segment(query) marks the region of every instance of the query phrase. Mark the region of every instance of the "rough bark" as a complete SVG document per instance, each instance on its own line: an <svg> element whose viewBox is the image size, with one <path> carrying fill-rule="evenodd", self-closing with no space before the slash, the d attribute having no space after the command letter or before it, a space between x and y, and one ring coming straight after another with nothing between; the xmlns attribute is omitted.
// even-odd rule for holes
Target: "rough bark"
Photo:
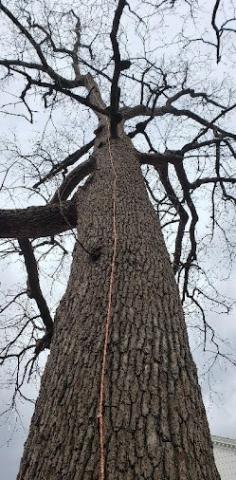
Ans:
<svg viewBox="0 0 236 480"><path fill-rule="evenodd" d="M49 204L44 206L30 207L23 209L0 210L0 238L33 238L51 236L68 230L76 226L76 211L74 201L72 200L54 204Z"/></svg>
<svg viewBox="0 0 236 480"><path fill-rule="evenodd" d="M112 316L109 335L105 388L105 480L220 480L213 459L212 446L205 412L197 379L196 368L190 352L185 322L173 273L156 214L149 202L140 169L138 158L129 140L125 137L112 141L112 152L117 174L117 218L118 240L112 303ZM108 145L97 141L96 150L97 169L92 181L86 188L83 204L78 204L78 224L79 238L89 251L101 247L101 254L94 262L78 244L75 249L71 273L67 289L56 315L55 328L50 354L42 380L41 388L17 480L97 480L99 464L99 440L97 416L104 335L104 323L106 318L112 255L112 175Z"/></svg>

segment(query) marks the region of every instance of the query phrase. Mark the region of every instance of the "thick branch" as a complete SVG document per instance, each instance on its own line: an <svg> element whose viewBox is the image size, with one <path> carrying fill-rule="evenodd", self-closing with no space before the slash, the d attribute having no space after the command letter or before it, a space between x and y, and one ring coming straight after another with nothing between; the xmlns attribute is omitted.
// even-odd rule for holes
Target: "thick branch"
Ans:
<svg viewBox="0 0 236 480"><path fill-rule="evenodd" d="M108 116L108 112L107 112L102 108L92 103L88 99L88 97L83 97L80 95L73 93L70 89L66 88L63 87L60 82L58 82L54 84L37 79L37 80L32 78L27 74L24 72L15 70L13 70L26 77L28 81L29 85L35 85L49 90L49 92L56 91L57 91L64 94L69 97L77 101L81 104L86 106L90 108L96 113L97 113Z"/></svg>
<svg viewBox="0 0 236 480"><path fill-rule="evenodd" d="M88 175L92 173L95 167L96 162L95 157L91 156L89 159L79 165L75 168L67 175L62 183L58 189L53 196L50 203L55 203L66 200L80 181L81 181Z"/></svg>
<svg viewBox="0 0 236 480"><path fill-rule="evenodd" d="M218 177L207 177L199 178L189 184L190 189L193 190L203 185L211 183L215 184L219 182L219 183L223 182L222 183L236 184L236 178L234 177L228 177L220 176Z"/></svg>
<svg viewBox="0 0 236 480"><path fill-rule="evenodd" d="M157 169L163 186L170 201L173 205L176 211L179 216L179 223L175 241L175 249L174 254L173 265L174 273L178 273L177 272L180 266L181 255L182 255L183 240L185 232L185 228L189 218L188 214L182 204L179 200L171 183L168 172L168 163L166 166L161 168Z"/></svg>
<svg viewBox="0 0 236 480"><path fill-rule="evenodd" d="M236 104L231 105L220 112L214 119L209 121L202 117L196 113L188 109L178 109L170 105L166 104L166 105L153 109L143 105L138 105L134 107L124 107L121 111L122 116L126 120L134 118L138 116L142 116L161 117L169 114L178 117L185 117L189 118L193 120L197 123L213 131L217 130L221 135L236 139L236 134L226 131L214 123L235 108L236 108Z"/></svg>
<svg viewBox="0 0 236 480"><path fill-rule="evenodd" d="M71 201L63 202L59 204L50 204L43 206L31 207L23 209L0 210L0 238L35 238L55 235L68 230L76 226L76 208L75 203L72 199Z"/></svg>
<svg viewBox="0 0 236 480"><path fill-rule="evenodd" d="M219 8L220 0L216 0L215 7L214 5L212 16L212 20L211 22L212 26L215 31L216 35L216 39L217 43L216 42L216 47L217 55L216 53L217 59L217 65L220 61L220 31L216 24L216 16L218 8Z"/></svg>
<svg viewBox="0 0 236 480"><path fill-rule="evenodd" d="M38 63L30 62L23 61L18 59L0 59L0 65L10 68L16 66L22 67L34 70L46 72L46 68L42 65Z"/></svg>
<svg viewBox="0 0 236 480"><path fill-rule="evenodd" d="M156 168L161 165L165 165L168 163L174 164L179 161L183 159L183 156L180 151L171 151L167 150L166 152L162 153L156 152L158 153L149 153L151 154L143 153L139 152L140 163L143 164L148 164L153 166Z"/></svg>
<svg viewBox="0 0 236 480"><path fill-rule="evenodd" d="M120 90L118 86L119 79L120 73L122 69L122 64L120 56L119 45L117 39L117 35L119 27L120 21L124 8L126 4L126 0L119 0L117 8L115 12L112 29L110 36L113 50L113 58L115 65L112 82L111 89L110 102L111 124L111 130L112 136L115 136L116 134L117 116L119 108L119 104Z"/></svg>
<svg viewBox="0 0 236 480"><path fill-rule="evenodd" d="M45 326L48 334L52 334L53 328L53 322L46 302L44 298L40 287L37 264L31 243L28 239L19 239L18 242L22 253L24 257L25 264L28 276L27 285L27 292L29 297L35 299L42 319Z"/></svg>

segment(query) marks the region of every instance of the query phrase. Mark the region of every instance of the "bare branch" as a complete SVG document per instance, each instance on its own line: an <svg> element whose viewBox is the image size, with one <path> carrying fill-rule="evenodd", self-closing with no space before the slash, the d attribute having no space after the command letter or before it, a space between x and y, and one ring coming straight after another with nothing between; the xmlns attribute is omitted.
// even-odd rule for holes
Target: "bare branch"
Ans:
<svg viewBox="0 0 236 480"><path fill-rule="evenodd" d="M72 165L77 162L80 158L92 148L94 144L94 140L92 140L92 141L82 147L66 157L63 161L53 167L52 170L39 181L35 184L34 183L33 188L37 188L43 183L50 179L56 175L60 172L67 169L67 167ZM81 173L81 177L78 177L78 181L81 181L85 175L86 176L89 172L90 163L88 160L78 166L78 171L82 172Z"/></svg>
<svg viewBox="0 0 236 480"><path fill-rule="evenodd" d="M213 10L212 16L212 20L211 22L216 34L216 49L217 65L220 61L220 40L221 34L219 29L216 24L216 15L220 4L220 0L216 0Z"/></svg>
<svg viewBox="0 0 236 480"><path fill-rule="evenodd" d="M91 156L90 158L72 170L65 178L58 189L53 196L50 203L55 203L66 200L80 181L81 181L88 175L92 173L94 169L96 164L96 160L94 156Z"/></svg>
<svg viewBox="0 0 236 480"><path fill-rule="evenodd" d="M41 291L38 273L38 268L33 249L31 242L27 239L19 239L18 242L22 253L24 257L25 264L28 276L27 285L27 293L29 297L35 299L42 319L48 334L52 334L53 328L53 323L48 307Z"/></svg>
<svg viewBox="0 0 236 480"><path fill-rule="evenodd" d="M72 200L58 204L49 204L44 206L30 207L23 209L0 210L0 238L35 238L55 235L68 230L76 226L76 213L75 202Z"/></svg>
<svg viewBox="0 0 236 480"><path fill-rule="evenodd" d="M122 14L123 10L126 5L126 0L119 0L118 5L116 9L113 21L112 30L110 36L113 49L113 59L115 64L112 82L111 88L110 103L111 127L111 132L113 137L117 135L116 128L117 124L121 119L118 115L119 108L120 90L118 86L119 78L121 70L129 68L130 64L125 61L121 61L119 46L117 39L117 35Z"/></svg>
<svg viewBox="0 0 236 480"><path fill-rule="evenodd" d="M227 131L223 129L215 123L219 118L225 115L229 112L236 108L236 104L234 104L224 110L211 121L207 120L196 113L188 109L178 109L170 105L165 105L160 107L156 107L154 110L147 107L143 105L138 105L130 108L126 107L121 111L125 120L133 118L137 116L146 116L161 117L167 115L172 115L178 117L185 117L189 118L193 120L197 123L213 131L217 131L221 134L227 137L231 138L236 139L236 134Z"/></svg>

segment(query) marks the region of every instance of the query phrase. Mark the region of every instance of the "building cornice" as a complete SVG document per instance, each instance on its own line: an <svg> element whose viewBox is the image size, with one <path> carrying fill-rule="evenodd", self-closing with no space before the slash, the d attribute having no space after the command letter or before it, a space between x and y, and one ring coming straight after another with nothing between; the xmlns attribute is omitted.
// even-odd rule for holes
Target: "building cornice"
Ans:
<svg viewBox="0 0 236 480"><path fill-rule="evenodd" d="M213 445L219 445L223 446L227 448L231 448L236 449L236 440L234 439L229 438L225 437L217 436L212 436L212 439Z"/></svg>

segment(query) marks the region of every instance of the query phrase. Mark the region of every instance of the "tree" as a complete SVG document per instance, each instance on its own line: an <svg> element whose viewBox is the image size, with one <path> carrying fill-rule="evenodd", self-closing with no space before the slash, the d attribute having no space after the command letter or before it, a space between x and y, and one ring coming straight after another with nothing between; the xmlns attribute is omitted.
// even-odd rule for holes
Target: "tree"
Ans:
<svg viewBox="0 0 236 480"><path fill-rule="evenodd" d="M236 180L234 169L236 136L229 119L235 108L235 92L227 83L202 79L193 57L189 60L192 50L208 44L207 55L211 55L212 42L190 37L189 23L196 24L197 2L165 0L161 2L106 2L103 6L92 0L75 6L33 2L0 2L0 9L5 22L3 43L8 44L0 61L5 98L2 112L29 120L29 125L46 120L42 135L31 152L27 154L21 144L6 143L2 192L12 198L8 174L18 174L23 182L21 191L42 195L42 205L0 210L0 235L3 240L4 254L20 254L24 259L27 276L27 289L17 294L3 307L4 311L25 295L36 302L39 314L25 310L16 337L7 343L1 354L2 363L14 357L17 361L16 392L20 392L23 380L34 370L39 354L48 347L50 351L17 480L41 479L125 479L213 480L220 479L214 463L209 430L194 363L191 355L181 302L201 311L205 350L210 333L217 357L220 353L214 332L207 321L202 303L204 296L219 306L230 307L216 292L200 261L219 229L225 235L230 260L232 243L228 241L223 205L232 206L229 218L233 217L235 204L234 187ZM67 288L53 319L41 288L38 265L40 248L67 250L62 239L62 232L69 232L74 240L73 260ZM197 228L202 206L197 196L199 189L210 202L210 232L198 233ZM185 28L179 37L171 38L171 32L179 9ZM84 133L84 144L72 151L77 131ZM54 124L63 110L66 120L61 129ZM30 330L30 340L22 347L16 343ZM9 102L10 83L20 101ZM219 5L218 1L212 14L213 36L216 16ZM69 146L68 156L61 159L66 138ZM214 61L209 60L203 71L208 75ZM217 41L217 62L224 46ZM225 15L231 15L232 4L228 2ZM47 117L38 116L43 103ZM168 41L162 36L164 25L167 30ZM222 16L222 35L227 32ZM67 135L67 120L71 133ZM178 46L183 49L177 57Z"/></svg>

